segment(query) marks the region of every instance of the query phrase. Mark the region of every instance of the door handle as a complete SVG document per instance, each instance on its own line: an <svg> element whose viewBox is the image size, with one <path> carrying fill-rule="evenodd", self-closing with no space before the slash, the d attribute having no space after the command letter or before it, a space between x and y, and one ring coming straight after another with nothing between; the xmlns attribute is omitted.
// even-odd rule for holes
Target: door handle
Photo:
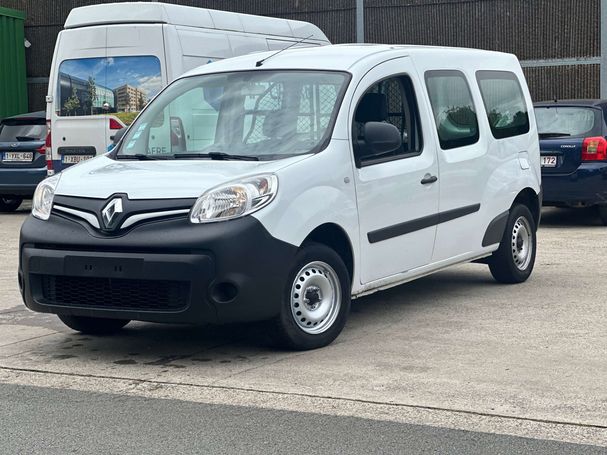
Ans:
<svg viewBox="0 0 607 455"><path fill-rule="evenodd" d="M425 185L426 184L430 184L436 182L438 179L438 177L430 174L429 173L424 176L420 183Z"/></svg>

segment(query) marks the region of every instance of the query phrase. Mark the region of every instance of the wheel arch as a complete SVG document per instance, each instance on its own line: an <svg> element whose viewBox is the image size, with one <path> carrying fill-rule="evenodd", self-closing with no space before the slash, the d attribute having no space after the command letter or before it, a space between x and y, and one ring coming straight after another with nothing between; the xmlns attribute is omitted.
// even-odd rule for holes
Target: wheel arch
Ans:
<svg viewBox="0 0 607 455"><path fill-rule="evenodd" d="M541 212L541 204L539 195L531 188L527 187L518 193L513 202L511 207L518 203L526 206L530 211L534 219L535 226L537 231L540 222Z"/></svg>
<svg viewBox="0 0 607 455"><path fill-rule="evenodd" d="M351 280L353 280L354 274L354 254L352 244L347 234L343 228L334 223L326 223L317 227L311 232L307 236L302 243L302 245L311 241L322 244L332 249L342 258L347 269Z"/></svg>

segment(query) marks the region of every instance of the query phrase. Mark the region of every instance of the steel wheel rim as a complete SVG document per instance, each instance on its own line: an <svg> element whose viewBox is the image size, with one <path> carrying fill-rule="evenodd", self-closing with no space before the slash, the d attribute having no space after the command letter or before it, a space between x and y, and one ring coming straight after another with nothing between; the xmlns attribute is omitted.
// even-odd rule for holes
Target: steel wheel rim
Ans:
<svg viewBox="0 0 607 455"><path fill-rule="evenodd" d="M532 231L529 222L525 217L521 216L514 222L511 239L511 246L512 256L515 266L522 271L526 270L531 261L534 246L533 243Z"/></svg>
<svg viewBox="0 0 607 455"><path fill-rule="evenodd" d="M293 318L299 328L309 334L321 334L330 328L337 318L341 305L341 289L338 275L330 265L321 261L315 261L305 265L296 275L292 285L290 296L290 305Z"/></svg>

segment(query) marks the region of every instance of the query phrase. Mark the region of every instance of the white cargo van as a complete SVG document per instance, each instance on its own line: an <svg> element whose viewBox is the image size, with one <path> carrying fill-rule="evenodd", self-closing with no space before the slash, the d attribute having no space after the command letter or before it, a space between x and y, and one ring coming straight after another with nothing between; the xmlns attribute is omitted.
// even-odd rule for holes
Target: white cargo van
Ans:
<svg viewBox="0 0 607 455"><path fill-rule="evenodd" d="M159 3L136 2L95 5L72 9L65 23L65 30L59 33L53 57L47 100L47 118L50 128L50 142L47 146L47 164L50 175L70 165L106 152L116 131L130 124L140 110L168 83L188 70L217 60L253 52L280 49L293 45L303 47L330 44L325 35L314 25L304 22Z"/></svg>
<svg viewBox="0 0 607 455"><path fill-rule="evenodd" d="M534 266L541 199L539 145L532 103L519 62L514 55L479 50L377 45L339 45L238 57L198 68L167 86L142 112L113 151L49 178L37 187L32 213L21 229L20 283L26 305L36 311L55 313L70 327L90 334L118 330L131 320L191 323L269 320L271 331L282 344L301 350L329 344L344 327L352 298L394 286L462 262L483 261L498 282L517 283L527 280Z"/></svg>

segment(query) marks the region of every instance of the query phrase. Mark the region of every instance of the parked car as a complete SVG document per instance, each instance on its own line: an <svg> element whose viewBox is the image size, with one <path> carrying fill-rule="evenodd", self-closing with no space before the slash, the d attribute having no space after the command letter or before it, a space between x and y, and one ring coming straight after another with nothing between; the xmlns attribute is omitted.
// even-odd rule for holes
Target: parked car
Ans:
<svg viewBox="0 0 607 455"><path fill-rule="evenodd" d="M50 122L52 140L48 156L48 168L50 174L107 151L117 130L129 125L141 109L168 83L188 70L218 60L258 51L278 50L290 46L317 46L329 44L329 40L318 27L306 22L153 2L129 2L92 5L72 9L57 39L50 73L47 101L47 118ZM199 130L196 135L208 135L209 131ZM203 111L200 116L208 115Z"/></svg>
<svg viewBox="0 0 607 455"><path fill-rule="evenodd" d="M534 104L540 141L543 195L543 205L562 207L584 207L595 206L603 223L607 226L607 100L559 100Z"/></svg>
<svg viewBox="0 0 607 455"><path fill-rule="evenodd" d="M47 132L45 117L45 112L41 111L6 118L0 121L0 212L11 212L17 210L23 200L31 198L38 184L46 177L45 144Z"/></svg>
<svg viewBox="0 0 607 455"><path fill-rule="evenodd" d="M298 350L324 346L339 336L348 315L351 299L412 280L461 262L485 261L498 282L517 283L529 278L535 262L540 186L539 146L531 99L519 63L514 55L479 50L377 45L340 45L237 57L195 69L168 86L147 106L111 153L80 164L41 182L34 199L32 214L22 226L19 279L26 306L35 311L55 313L72 329L92 333L116 331L132 320L187 323L271 320L270 331L281 344Z"/></svg>

